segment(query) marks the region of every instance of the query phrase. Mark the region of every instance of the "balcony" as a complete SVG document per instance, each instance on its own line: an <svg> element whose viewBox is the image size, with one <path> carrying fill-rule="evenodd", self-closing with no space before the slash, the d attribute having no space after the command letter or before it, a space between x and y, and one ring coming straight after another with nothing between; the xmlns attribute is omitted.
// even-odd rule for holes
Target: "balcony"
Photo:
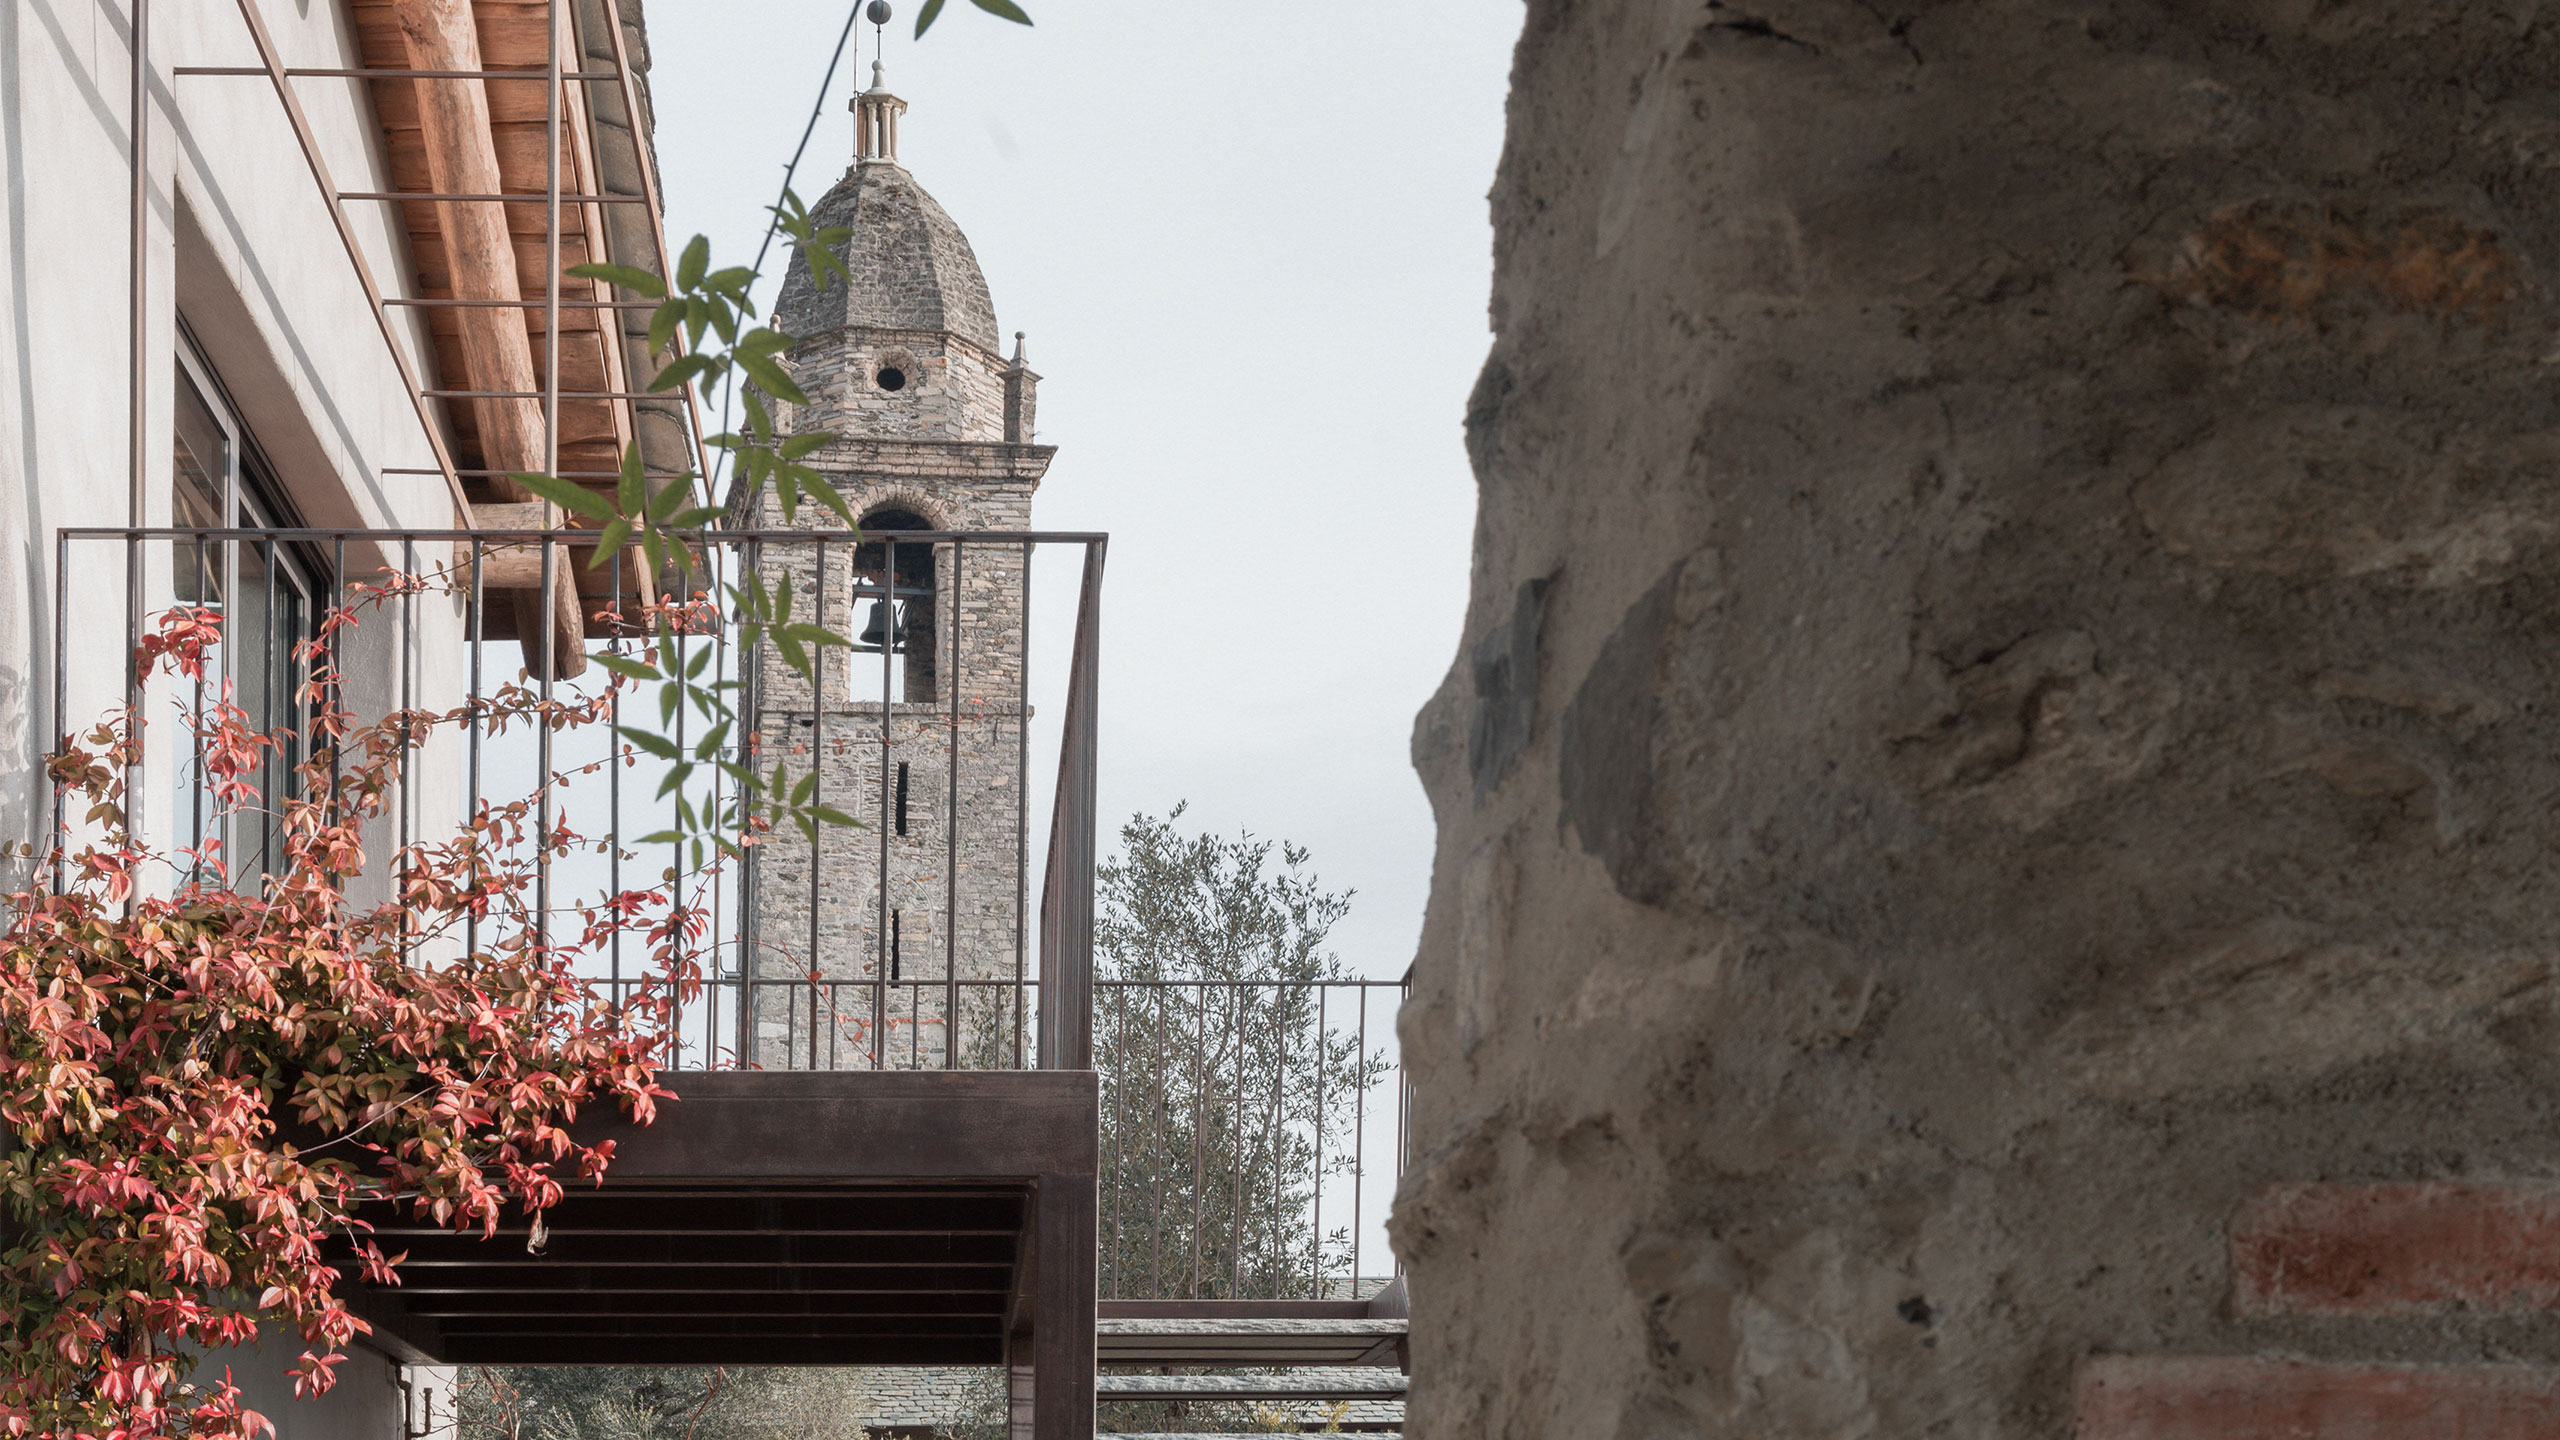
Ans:
<svg viewBox="0 0 2560 1440"><path fill-rule="evenodd" d="M1401 1365L1400 1296L1372 1232L1402 1162L1402 1088L1390 1055L1398 982L1096 975L1097 687L1104 537L1039 533L727 531L699 539L690 576L594 566L563 531L346 531L274 528L62 531L58 574L128 577L123 613L63 613L56 655L129 653L153 614L182 599L272 633L226 636L205 683L185 688L72 665L52 698L57 733L127 698L151 714L236 699L261 726L306 735L315 696L278 670L307 626L334 705L362 720L422 709L459 718L409 755L377 848L392 855L527 797L536 834L564 824L603 845L545 865L528 911L419 940L420 959L543 935L595 899L668 874L706 913L699 991L675 1020L674 1102L649 1127L594 1115L580 1136L617 1142L606 1181L486 1240L383 1213L384 1248L407 1253L402 1283L360 1295L381 1342L411 1363L1007 1366L1024 1434L1092 1435L1098 1367ZM685 607L673 644L686 669L732 694L743 722L714 742L718 757L785 775L861 823L774 831L732 865L699 869L684 843L627 838L665 830L678 795L718 806L720 779L666 793L666 763L608 732L497 724L501 696L557 702L605 693L610 665L575 680L498 610L546 614L575 593L595 654L638 654L655 604ZM210 802L194 755L154 753L144 761L147 829L232 859L234 885L254 887L266 815ZM802 599L803 615L857 641L802 674L743 636L726 584L747 568ZM1253 1390L1195 1375L1110 1375L1111 1398L1294 1393L1285 1377ZM698 718L620 691L606 713L692 753L702 745ZM642 982L638 939L618 935L585 960L599 995L626 999Z"/></svg>

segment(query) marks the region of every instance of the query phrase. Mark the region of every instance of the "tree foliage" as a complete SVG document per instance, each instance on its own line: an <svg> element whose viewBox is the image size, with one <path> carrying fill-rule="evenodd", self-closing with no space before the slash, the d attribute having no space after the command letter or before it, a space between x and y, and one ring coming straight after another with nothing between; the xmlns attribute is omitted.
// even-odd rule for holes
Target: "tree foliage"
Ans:
<svg viewBox="0 0 2560 1440"><path fill-rule="evenodd" d="M864 1440L867 1410L848 1370L757 1367L469 1367L460 1372L454 1400L457 1440Z"/></svg>
<svg viewBox="0 0 2560 1440"><path fill-rule="evenodd" d="M1314 1295L1346 1259L1347 1224L1318 1235L1317 1190L1323 1176L1347 1174L1356 1161L1353 1102L1387 1070L1383 1052L1365 1053L1343 1010L1326 1006L1319 982L1352 979L1325 944L1352 896L1323 889L1303 848L1244 836L1185 835L1173 825L1185 811L1179 804L1164 819L1137 814L1121 829L1119 853L1098 868L1097 971L1105 986L1095 1014L1095 1063L1102 1077L1104 1292L1118 1295L1282 1298Z"/></svg>

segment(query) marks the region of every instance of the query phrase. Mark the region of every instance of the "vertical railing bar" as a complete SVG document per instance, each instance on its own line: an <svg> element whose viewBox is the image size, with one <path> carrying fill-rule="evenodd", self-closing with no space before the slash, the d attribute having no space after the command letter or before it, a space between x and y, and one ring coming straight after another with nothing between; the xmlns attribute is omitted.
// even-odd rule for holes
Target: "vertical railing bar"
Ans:
<svg viewBox="0 0 2560 1440"><path fill-rule="evenodd" d="M1029 705L1031 641L1031 583L1035 542L1023 542L1021 562L1016 744L1017 770L1015 787L1017 856L1014 878L1017 905L1014 932L1014 1060L1016 1069L1026 1068L1027 1012L1025 1001L1029 877L1028 866L1028 821Z"/></svg>
<svg viewBox="0 0 2560 1440"><path fill-rule="evenodd" d="M469 716L467 738L467 818L471 831L474 888L487 861L482 849L488 836L480 824L482 803L483 677L486 619L484 560L485 543L475 535L470 542L470 605ZM478 920L475 909L465 910L466 953L477 953Z"/></svg>
<svg viewBox="0 0 2560 1440"><path fill-rule="evenodd" d="M552 792L553 751L550 712L554 697L554 678L559 666L553 596L558 580L556 572L557 545L547 540L542 543L539 573L542 616L538 666L541 719L536 726L536 848L534 937L537 948L548 948L551 900L551 867L550 844L554 798ZM557 68L555 46L554 73Z"/></svg>
<svg viewBox="0 0 2560 1440"><path fill-rule="evenodd" d="M1160 1178L1164 1173L1165 1134L1169 1105L1166 997L1169 991L1160 984L1153 988L1156 1000L1156 1026L1149 1060L1154 1080L1153 1088L1157 1101L1154 1134L1150 1149L1150 1174L1160 1179L1152 1186L1153 1198L1149 1224L1150 1256L1148 1282L1151 1293L1161 1286L1161 1235L1164 1201L1164 1187Z"/></svg>
<svg viewBox="0 0 2560 1440"><path fill-rule="evenodd" d="M901 619L896 605L897 541L884 537L879 611L884 616L880 648L881 660L879 789L879 832L874 981L874 1031L870 1041L874 1069L885 1068L883 1027L886 1023L886 992L889 958L889 879L891 864L891 771L893 751L891 690Z"/></svg>
<svg viewBox="0 0 2560 1440"><path fill-rule="evenodd" d="M345 535L334 537L331 553L328 603L320 619L326 635L321 659L329 678L326 686L313 688L331 722L331 731L335 731L346 707L344 662L340 627L333 622L342 617L345 607ZM343 745L340 733L323 733L315 726L314 743L327 743L330 760L330 790L328 798L328 815L332 825L343 821ZM272 586L274 551L270 550L269 581ZM269 858L281 862L281 854Z"/></svg>
<svg viewBox="0 0 2560 1440"><path fill-rule="evenodd" d="M204 793L205 758L201 734L204 722L204 686L200 679L194 686L193 722L196 733L190 740L187 779L191 820L191 837L200 854L196 870L201 872L201 855L206 843ZM194 572L190 577L190 585L201 588L208 578L207 539L199 533L194 540ZM217 854L224 855L226 868L229 862L227 847L217 847ZM231 646L225 644L223 650L226 670ZM230 616L226 613L223 619L225 631L229 629ZM205 597L199 594L197 604L202 605Z"/></svg>
<svg viewBox="0 0 2560 1440"><path fill-rule="evenodd" d="M946 1019L944 1043L946 1070L959 1068L960 989L957 971L957 907L958 837L960 819L959 751L961 743L960 706L964 662L961 654L965 542L954 542L952 548L952 578L949 601L951 644L947 668L950 700L947 741L949 782L944 821L946 833Z"/></svg>
<svg viewBox="0 0 2560 1440"><path fill-rule="evenodd" d="M828 986L823 998L828 1008L820 1013L817 913L819 909L819 871L827 854L827 834L821 829L814 840L809 840L809 1068L817 1068L818 1025L827 1025L827 1068L834 1068L837 1051L834 1016L837 1010L835 986ZM819 646L809 662L809 775L809 806L827 803L827 648ZM817 579L812 596L820 626L827 622L827 537L817 540ZM845 698L852 701L852 658L845 663Z"/></svg>
<svg viewBox="0 0 2560 1440"><path fill-rule="evenodd" d="M666 607L673 618L668 627L676 663L674 673L684 678L674 718L673 744L680 756L687 748L690 717L694 707L691 682L690 645L694 615L680 594ZM686 907L687 840L679 833L670 843L671 904L678 912ZM678 546L680 575L691 577L689 552ZM674 1047L680 1060L683 1045L680 1024ZM670 829L680 832L683 828L680 822L671 825ZM678 790L676 797L681 803L686 797Z"/></svg>
<svg viewBox="0 0 2560 1440"><path fill-rule="evenodd" d="M127 591L125 632L128 638L121 658L125 669L126 723L129 728L140 724L142 705L142 677L136 654L142 623L141 537L138 529L127 531L126 548ZM143 795L139 760L126 764L124 771L125 824L128 841L139 845L142 838L144 806L138 798ZM123 911L130 916L136 904L136 893L129 890Z"/></svg>
<svg viewBox="0 0 2560 1440"><path fill-rule="evenodd" d="M1201 1298L1203 1195L1205 1184L1204 1148L1206 1119L1205 1102L1205 1026L1208 992L1205 983L1195 986L1191 1089L1192 1111L1191 1127L1193 1171L1190 1189L1191 1210L1189 1272L1190 1298Z"/></svg>
<svg viewBox="0 0 2560 1440"><path fill-rule="evenodd" d="M762 846L750 847L740 870L738 1052L742 1069L758 1061L757 1031L765 988L757 982L765 964L761 946ZM746 767L759 773L769 739L764 733L766 651L740 655L741 712L749 721ZM749 576L761 578L762 541L748 541L745 559L741 563L740 590L746 589Z"/></svg>
<svg viewBox="0 0 2560 1440"><path fill-rule="evenodd" d="M1246 1024L1244 1010L1249 990L1240 986L1231 991L1235 1060L1229 1106L1229 1128L1234 1156L1230 1233L1230 1279L1229 1298L1242 1298L1245 1172L1244 1167L1244 1089Z"/></svg>
<svg viewBox="0 0 2560 1440"><path fill-rule="evenodd" d="M1312 1298L1324 1299L1322 1210L1324 1173L1325 1093L1329 1069L1328 988L1319 984L1315 989L1317 1006L1316 1041L1316 1089L1313 1130L1312 1186Z"/></svg>
<svg viewBox="0 0 2560 1440"><path fill-rule="evenodd" d="M67 580L70 543L67 535L57 534L54 562L54 651L52 659L53 717L52 736L57 744L70 733L67 718ZM52 892L58 896L66 888L66 786L57 778L51 785L50 867ZM128 631L124 644L128 652L138 641L138 635Z"/></svg>
<svg viewBox="0 0 2560 1440"><path fill-rule="evenodd" d="M730 886L736 883L735 871L723 870L726 881L717 878L710 883L708 935L712 959L706 979L703 1024L704 1070L717 1069L717 1042L720 1032L720 1008L724 910ZM732 657L731 630L722 599L730 557L726 548L706 543L703 560L711 581L706 599L713 627L715 693L727 693L729 661ZM710 801L713 826L726 827L725 792L729 777L719 764L727 755L714 754ZM723 735L723 749L735 745L743 753L744 737L735 716L742 712L751 726L752 711L733 712L730 731Z"/></svg>
<svg viewBox="0 0 2560 1440"><path fill-rule="evenodd" d="M414 847L417 835L414 772L417 765L415 728L417 651L415 605L417 592L409 580L417 574L415 538L402 536L400 674L402 712L399 803L401 807L399 893L395 898L401 906L404 962L414 958L414 946L409 938L415 917L407 902L415 877Z"/></svg>
<svg viewBox="0 0 2560 1440"><path fill-rule="evenodd" d="M1295 1033L1288 1020L1293 1013L1285 985L1275 991L1275 1025L1279 1039L1275 1048L1272 1116L1266 1147L1271 1178L1272 1298L1283 1298L1281 1294L1287 1269L1282 1237L1281 1201L1286 1182L1282 1164L1288 1050Z"/></svg>
<svg viewBox="0 0 2560 1440"><path fill-rule="evenodd" d="M1408 1164L1409 1130L1411 1091L1408 1069L1404 1063L1399 1032L1399 1051L1397 1059L1397 1117L1395 1170L1398 1187ZM1398 1003L1399 1013L1410 998L1409 979L1399 983ZM1399 1253L1394 1256L1395 1274L1401 1277L1404 1273L1403 1256Z"/></svg>
<svg viewBox="0 0 2560 1440"><path fill-rule="evenodd" d="M811 1008L808 1053L811 1070L818 1069L817 1033L820 1026L820 878L826 831L820 830L810 845L809 872L810 915L808 930L808 964ZM813 806L824 804L825 716L824 679L825 646L814 651L810 684L811 718L810 768ZM828 592L828 541L822 536L816 540L813 600L820 624L826 623ZM833 1019L840 995L831 985L825 996L829 1035L827 1068L835 1068L837 1047ZM850 703L851 662L848 656L848 698Z"/></svg>
<svg viewBox="0 0 2560 1440"><path fill-rule="evenodd" d="M277 692L284 670L295 662L289 641L281 658L271 648L266 651L259 697L262 708L260 723L273 730L278 714L288 714L293 722L290 733L299 738L307 732L298 699L291 706L281 702ZM290 762L282 766L283 775L277 776L277 760L291 757L271 755L261 763L269 784L262 785L267 811L259 817L257 859L262 881L265 870L279 858L273 851L280 829L275 808L279 792L293 779ZM265 618L272 631L276 628L278 542L268 537L263 592ZM225 541L224 592L227 629L230 613L228 599L237 594L239 550L244 541ZM247 652L249 637L233 635L224 645L224 671L229 675ZM236 512L238 457L234 454L232 478L227 488L226 508ZM227 847L233 825L222 819ZM271 647L274 637L260 637L255 643ZM238 514L227 514L226 521L237 521ZM234 872L235 885L245 878Z"/></svg>
<svg viewBox="0 0 2560 1440"><path fill-rule="evenodd" d="M608 843L606 849L609 897L622 895L622 756L627 747L620 726L621 679L615 676L609 683L606 700L608 720L607 740ZM623 612L623 555L618 553L608 558L612 574L612 629L607 641L608 650L617 655L626 654L629 623ZM623 1002L623 926L615 925L608 938L608 992L618 1004Z"/></svg>
<svg viewBox="0 0 2560 1440"><path fill-rule="evenodd" d="M1363 1204L1363 1186L1367 1148L1365 1128L1365 1097L1368 1086L1365 1082L1367 987L1365 983L1357 987L1358 1003L1357 1040L1354 1053L1355 1107L1353 1166L1354 1191L1351 1230L1352 1239L1351 1298L1359 1299L1361 1245L1365 1223Z"/></svg>
<svg viewBox="0 0 2560 1440"><path fill-rule="evenodd" d="M1111 1074L1115 1118L1110 1140L1110 1172L1113 1178L1108 1193L1110 1209L1110 1297L1120 1298L1122 1278L1122 1232L1124 1181L1121 1148L1126 1134L1129 1055L1126 1009L1127 991L1125 985L1113 988L1114 1016L1110 1051L1115 1063Z"/></svg>

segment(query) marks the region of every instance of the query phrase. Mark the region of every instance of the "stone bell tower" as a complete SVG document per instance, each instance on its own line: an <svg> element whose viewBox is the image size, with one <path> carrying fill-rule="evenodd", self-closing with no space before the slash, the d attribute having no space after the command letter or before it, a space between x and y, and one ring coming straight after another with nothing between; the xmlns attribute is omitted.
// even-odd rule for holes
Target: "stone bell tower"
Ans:
<svg viewBox="0 0 2560 1440"><path fill-rule="evenodd" d="M784 431L835 435L807 461L840 490L861 527L858 537L822 506L804 503L788 527L769 489L743 521L842 540L764 548L767 582L788 570L795 595L819 596L829 628L858 639L855 654L828 653L817 689L768 652L748 660L762 769L780 759L795 777L817 767L819 797L864 827L821 827L816 846L791 830L758 847L747 879L749 996L740 1019L743 1046L766 1068L981 1068L1014 1063L1016 1022L1030 1004L1012 985L1029 964L1024 849L1024 546L898 538L911 532L1028 531L1033 494L1055 450L1032 444L1036 381L1020 350L1003 355L988 288L965 235L898 160L905 102L889 93L876 63L871 88L856 97L856 162L812 211L818 225L851 231L837 251L852 279L820 289L795 257L776 305L776 325L798 341L784 359L810 403L776 410Z"/></svg>

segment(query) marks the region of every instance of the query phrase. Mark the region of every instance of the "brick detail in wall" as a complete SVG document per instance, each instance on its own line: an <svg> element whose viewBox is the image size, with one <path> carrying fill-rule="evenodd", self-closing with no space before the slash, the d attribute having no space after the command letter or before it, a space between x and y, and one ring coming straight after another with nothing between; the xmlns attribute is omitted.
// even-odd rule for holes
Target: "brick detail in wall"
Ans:
<svg viewBox="0 0 2560 1440"><path fill-rule="evenodd" d="M2272 1187L2252 1199L2231 1224L2229 1238L2236 1310L2243 1315L2381 1316L2453 1308L2496 1313L2524 1313L2560 1308L2560 1187L2523 1184L2396 1183L2359 1185L2297 1184Z"/></svg>
<svg viewBox="0 0 2560 1440"><path fill-rule="evenodd" d="M2075 1440L2549 1440L2560 1433L2560 1372L2524 1367L2425 1367L2324 1365L2244 1357L2102 1357L2085 1362L2077 1380Z"/></svg>

